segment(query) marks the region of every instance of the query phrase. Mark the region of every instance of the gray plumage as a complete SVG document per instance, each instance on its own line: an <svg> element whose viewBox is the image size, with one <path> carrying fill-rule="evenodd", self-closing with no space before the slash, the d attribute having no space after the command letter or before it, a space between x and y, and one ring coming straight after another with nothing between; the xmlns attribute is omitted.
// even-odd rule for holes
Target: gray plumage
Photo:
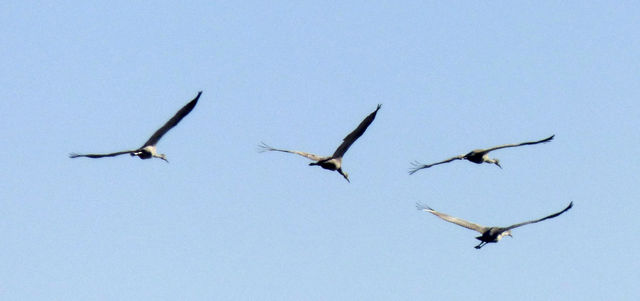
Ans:
<svg viewBox="0 0 640 301"><path fill-rule="evenodd" d="M191 112L196 105L203 91L200 91L195 98L184 106L168 121L151 136L140 148L133 150L128 150L110 153L100 154L83 154L71 153L68 157L73 158L83 157L92 158L112 157L124 154L129 154L132 156L137 156L141 159L149 159L154 157L159 158L168 163L168 161L165 154L159 154L156 150L156 145L161 138L170 130L174 127L187 115Z"/></svg>
<svg viewBox="0 0 640 301"><path fill-rule="evenodd" d="M360 123L358 127L345 137L340 145L331 156L320 156L310 153L300 151L280 149L274 148L263 142L259 145L260 152L271 151L276 151L296 154L317 162L308 163L311 166L319 166L325 169L339 172L349 183L350 181L347 173L343 171L341 165L343 156L354 142L366 131L368 127L374 120L378 110L382 107L379 103L376 110L371 113Z"/></svg>
<svg viewBox="0 0 640 301"><path fill-rule="evenodd" d="M485 149L477 149L470 152L464 155L455 156L451 158L438 162L430 164L423 164L417 161L412 163L412 167L409 172L409 174L413 174L419 170L432 167L433 166L445 163L448 163L455 160L460 160L464 159L477 164L486 163L494 164L501 168L502 168L500 164L498 159L494 158L493 159L488 157L488 153L494 150L505 148L522 146L525 145L531 145L541 143L545 143L551 141L555 135L549 137L538 141L525 142L514 144L506 144Z"/></svg>
<svg viewBox="0 0 640 301"><path fill-rule="evenodd" d="M512 237L511 230L518 227L556 217L569 210L573 206L573 202L569 202L571 203L563 210L542 218L519 223L504 227L486 227L455 217L436 211L428 206L417 203L417 209L423 211L431 213L439 217L444 220L458 225L478 232L482 234L482 235L475 238L482 242L474 248L479 249L487 243L497 243L502 237L507 236Z"/></svg>

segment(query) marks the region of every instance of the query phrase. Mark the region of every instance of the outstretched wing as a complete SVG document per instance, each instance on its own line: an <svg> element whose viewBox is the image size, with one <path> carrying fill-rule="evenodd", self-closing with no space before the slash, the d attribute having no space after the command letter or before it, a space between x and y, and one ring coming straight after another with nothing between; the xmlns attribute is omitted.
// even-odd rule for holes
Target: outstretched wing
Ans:
<svg viewBox="0 0 640 301"><path fill-rule="evenodd" d="M549 142L553 139L555 135L550 136L550 137L537 141L524 142L515 144L507 144L493 147L482 150L482 151L487 152L503 148L516 147L526 145L531 145L536 144Z"/></svg>
<svg viewBox="0 0 640 301"><path fill-rule="evenodd" d="M258 145L259 148L259 152L272 151L276 151L290 153L299 155L307 158L311 160L316 161L324 160L329 158L331 157L324 157L318 156L314 154L298 151L279 149L274 148L270 146L263 142L260 143L262 144Z"/></svg>
<svg viewBox="0 0 640 301"><path fill-rule="evenodd" d="M343 143L337 148L332 156L334 158L338 158L342 157L353 143L365 132L368 127L374 120L376 116L377 112L381 107L381 104L378 104L376 110L370 114L360 123L358 127L349 134L343 139Z"/></svg>
<svg viewBox="0 0 640 301"><path fill-rule="evenodd" d="M196 97L179 110L175 115L153 134L148 140L142 147L143 148L147 146L153 146L157 144L157 143L162 137L165 134L172 128L178 124L182 119L192 111L203 91L199 91Z"/></svg>
<svg viewBox="0 0 640 301"><path fill-rule="evenodd" d="M459 155L442 161L430 164L423 164L419 162L415 161L411 163L413 167L409 170L409 174L413 174L419 170L422 169L429 168L433 166L445 163L448 163L455 160L460 160L464 158L464 156L463 155Z"/></svg>
<svg viewBox="0 0 640 301"><path fill-rule="evenodd" d="M425 205L416 202L417 209L423 211L431 213L439 217L444 220L458 225L478 232L483 233L487 230L485 227L465 220L448 215L437 211Z"/></svg>
<svg viewBox="0 0 640 301"><path fill-rule="evenodd" d="M533 223L535 223L548 219L556 217L569 210L573 206L573 202L570 202L570 203L566 208L561 211L545 217L535 220L528 221L512 225L508 227L505 228L509 230L525 225Z"/></svg>
<svg viewBox="0 0 640 301"><path fill-rule="evenodd" d="M69 154L70 159L71 158L84 157L93 158L112 157L124 154L129 154L134 152L137 150L126 150L128 151L123 151L111 153L103 154L81 154L73 153Z"/></svg>

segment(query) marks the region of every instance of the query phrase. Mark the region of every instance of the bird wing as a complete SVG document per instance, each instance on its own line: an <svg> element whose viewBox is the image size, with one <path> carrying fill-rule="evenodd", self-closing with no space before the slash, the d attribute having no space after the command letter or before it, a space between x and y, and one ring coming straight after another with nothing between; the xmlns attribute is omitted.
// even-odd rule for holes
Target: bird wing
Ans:
<svg viewBox="0 0 640 301"><path fill-rule="evenodd" d="M531 145L541 143L545 143L551 141L554 137L555 135L550 136L550 137L537 141L524 142L515 144L507 144L493 147L482 150L481 151L485 152L489 152L495 150L503 148L516 147L526 145Z"/></svg>
<svg viewBox="0 0 640 301"><path fill-rule="evenodd" d="M418 210L419 210L431 213L439 217L444 220L458 225L478 232L483 233L486 231L486 227L477 224L458 218L439 212L423 204L417 203L416 205Z"/></svg>
<svg viewBox="0 0 640 301"><path fill-rule="evenodd" d="M528 221L516 224L506 227L508 230L516 228L525 225L533 223L535 223L548 219L556 217L572 208L574 202L570 202L570 203L566 208L561 211L542 218L535 220Z"/></svg>
<svg viewBox="0 0 640 301"><path fill-rule="evenodd" d="M430 164L423 164L419 162L413 162L411 163L413 167L409 170L409 174L412 174L416 172L421 169L428 168L429 168L433 166L445 163L448 163L455 160L459 160L464 158L464 156L463 155L459 155L442 161Z"/></svg>
<svg viewBox="0 0 640 301"><path fill-rule="evenodd" d="M291 150L277 149L270 146L263 142L260 142L262 143L258 146L259 148L259 152L272 151L276 151L290 153L299 155L307 158L311 160L318 161L328 159L331 157L323 157L313 154L300 151Z"/></svg>
<svg viewBox="0 0 640 301"><path fill-rule="evenodd" d="M128 151L123 151L111 153L103 154L81 154L73 153L69 154L70 159L71 158L84 157L93 158L112 157L124 154L129 154L134 152L137 150L126 150Z"/></svg>
<svg viewBox="0 0 640 301"><path fill-rule="evenodd" d="M148 146L153 146L157 144L157 143L162 137L165 134L172 128L178 124L182 119L192 111L203 91L200 91L195 98L188 103L184 106L168 121L151 136L148 140L141 148Z"/></svg>
<svg viewBox="0 0 640 301"><path fill-rule="evenodd" d="M333 158L337 158L342 157L353 143L365 132L368 127L374 120L376 116L377 112L381 107L381 104L378 104L376 110L367 116L359 125L359 126L344 138L342 144L337 148L332 156Z"/></svg>

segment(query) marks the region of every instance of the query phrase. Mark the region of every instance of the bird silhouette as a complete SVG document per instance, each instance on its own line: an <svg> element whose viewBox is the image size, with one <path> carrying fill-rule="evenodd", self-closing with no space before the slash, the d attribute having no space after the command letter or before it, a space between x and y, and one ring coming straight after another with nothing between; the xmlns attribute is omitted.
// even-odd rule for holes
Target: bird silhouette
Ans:
<svg viewBox="0 0 640 301"><path fill-rule="evenodd" d="M348 182L350 182L348 174L342 170L342 158L349 148L366 130L374 120L378 111L382 107L379 103L376 110L371 113L360 123L358 127L345 137L342 142L331 156L320 156L310 153L300 151L280 149L274 148L263 142L259 145L260 152L271 151L276 151L296 154L307 158L316 162L309 163L310 166L319 166L325 169L339 172Z"/></svg>
<svg viewBox="0 0 640 301"><path fill-rule="evenodd" d="M140 148L132 150L128 150L110 153L100 154L82 154L72 153L68 156L71 158L85 157L90 158L98 158L118 156L124 154L129 154L132 156L137 156L141 159L159 158L168 163L168 161L165 154L157 153L156 145L161 138L170 130L174 127L187 115L191 112L196 105L203 91L200 91L195 98L184 106L168 121L151 136Z"/></svg>
<svg viewBox="0 0 640 301"><path fill-rule="evenodd" d="M416 205L418 210L419 210L431 213L439 217L444 220L481 233L481 236L475 238L481 241L475 248L479 249L487 243L497 243L503 236L512 236L511 230L518 227L556 217L569 210L573 206L573 202L569 202L571 203L563 210L542 218L519 223L505 227L486 227L455 217L436 211L428 206L418 203Z"/></svg>
<svg viewBox="0 0 640 301"><path fill-rule="evenodd" d="M485 149L477 149L470 152L464 155L458 155L442 161L430 164L423 164L417 161L412 163L412 167L409 171L409 174L413 174L419 170L432 167L433 166L458 160L464 159L477 164L486 163L494 164L501 168L502 168L500 164L498 159L494 158L489 158L488 153L495 150L504 148L515 147L526 145L531 145L541 143L545 143L551 141L555 135L550 136L550 137L537 141L524 142L515 144L506 144L493 147Z"/></svg>

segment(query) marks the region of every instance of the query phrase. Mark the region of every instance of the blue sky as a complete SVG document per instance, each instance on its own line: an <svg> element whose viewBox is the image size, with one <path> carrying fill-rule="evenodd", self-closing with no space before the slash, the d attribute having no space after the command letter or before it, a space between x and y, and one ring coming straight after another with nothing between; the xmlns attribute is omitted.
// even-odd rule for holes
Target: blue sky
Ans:
<svg viewBox="0 0 640 301"><path fill-rule="evenodd" d="M549 2L513 3L360 1L311 3L307 2L168 1L50 2L10 1L0 4L0 137L2 142L0 184L0 299L5 300L418 300L461 300L638 300L640 276L639 205L640 93L640 28L637 2ZM339 174L308 166L306 158L282 153L257 153L259 142L328 156L379 102L383 105L372 125L345 155L343 165L352 180L348 184ZM123 156L96 160L67 158L69 152L107 152L136 148L200 90L204 92L195 110L157 144L172 163ZM415 202L485 225L507 225L557 212L572 201L575 207L558 218L513 230L513 237L476 251L475 233L415 209ZM433 162L477 148L544 138L556 134L552 143L493 152L505 169L459 161L407 175L411 160Z"/></svg>

